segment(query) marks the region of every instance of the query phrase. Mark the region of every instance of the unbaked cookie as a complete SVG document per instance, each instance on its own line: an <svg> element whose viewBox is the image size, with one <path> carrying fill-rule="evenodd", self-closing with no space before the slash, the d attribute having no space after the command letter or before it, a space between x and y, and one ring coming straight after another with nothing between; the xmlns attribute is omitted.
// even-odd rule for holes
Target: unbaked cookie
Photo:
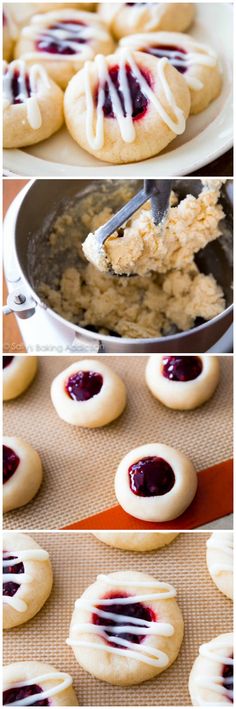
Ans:
<svg viewBox="0 0 236 709"><path fill-rule="evenodd" d="M142 3L114 3L114 7L109 3L100 3L98 11L100 16L107 25L116 38L120 38L124 36L129 35L143 31L146 32L162 30L180 32L185 31L193 21L195 14L194 4L188 3Z"/></svg>
<svg viewBox="0 0 236 709"><path fill-rule="evenodd" d="M186 81L190 90L191 100L191 106L190 113L196 114L206 108L210 102L214 100L220 93L222 82L222 77L216 53L210 47L201 44L190 36L183 33L168 32L145 33L143 34L131 35L122 39L120 43L120 47L128 47L134 51L142 51L158 58L166 57L171 64L180 72Z"/></svg>
<svg viewBox="0 0 236 709"><path fill-rule="evenodd" d="M37 493L41 484L43 475L41 461L37 452L27 443L22 438L3 436L3 511L7 512L11 510L16 509L28 503Z"/></svg>
<svg viewBox="0 0 236 709"><path fill-rule="evenodd" d="M91 62L87 62L82 70L70 82L65 93L65 117L68 129L74 139L80 146L99 159L118 164L142 160L159 153L177 136L184 132L190 108L190 95L188 87L183 77L168 61L165 57L159 60L147 54L122 48L112 55L106 57L99 55Z"/></svg>
<svg viewBox="0 0 236 709"><path fill-rule="evenodd" d="M225 531L223 532L213 532L211 536L207 541L207 564L209 572L214 582L220 591L224 593L228 597L233 600L233 531Z"/></svg>
<svg viewBox="0 0 236 709"><path fill-rule="evenodd" d="M3 668L3 705L30 706L38 705L45 706L78 706L78 702L72 684L72 678L68 673L60 672L51 665L42 662L34 661L26 661L24 662L18 662L7 665Z"/></svg>
<svg viewBox="0 0 236 709"><path fill-rule="evenodd" d="M108 424L119 416L125 408L126 402L126 388L119 376L100 360L96 359L86 359L74 363L58 375L53 381L51 387L51 396L53 404L59 417L63 420L70 424L87 428L94 428L103 426Z"/></svg>
<svg viewBox="0 0 236 709"><path fill-rule="evenodd" d="M3 138L4 148L18 148L34 144L46 139L60 129L64 121L63 108L63 94L61 90L48 76L44 68L37 63L28 68L23 60L15 60L8 65L4 63L3 78Z"/></svg>
<svg viewBox="0 0 236 709"><path fill-rule="evenodd" d="M178 533L166 532L117 532L101 531L92 533L99 540L110 546L124 550L142 552L146 552L158 549L169 544L174 540Z"/></svg>
<svg viewBox="0 0 236 709"><path fill-rule="evenodd" d="M194 409L200 406L211 398L218 384L220 373L219 361L217 356L202 355L192 356L152 355L149 359L146 368L146 381L147 385L154 397L158 399L166 406L173 409L186 410Z"/></svg>
<svg viewBox="0 0 236 709"><path fill-rule="evenodd" d="M99 575L95 583L90 586L76 602L72 618L68 643L73 648L76 659L83 668L99 679L115 685L129 685L138 684L154 677L170 666L177 657L183 637L183 619L175 597L177 592L169 583L161 582L148 574L127 570L104 575Z"/></svg>
<svg viewBox="0 0 236 709"><path fill-rule="evenodd" d="M52 12L33 16L29 25L23 28L15 51L15 56L23 58L28 66L33 63L42 64L52 79L64 89L73 75L82 67L85 61L90 60L97 54L110 54L114 48L114 43L106 27L97 15L71 9L62 9Z"/></svg>
<svg viewBox="0 0 236 709"><path fill-rule="evenodd" d="M233 704L233 652L234 642L232 633L227 633L218 636L211 641L200 646L198 656L194 663L190 676L189 683L189 690L193 706L206 706L210 705L216 707L224 705Z"/></svg>
<svg viewBox="0 0 236 709"><path fill-rule="evenodd" d="M3 399L4 401L16 398L24 392L29 386L35 377L37 370L37 357L33 356L17 355L19 356L3 356Z"/></svg>
<svg viewBox="0 0 236 709"><path fill-rule="evenodd" d="M43 606L51 592L53 580L52 570L48 552L42 549L29 535L11 532L5 532L3 535L3 626L5 630L22 624L29 620L36 615Z"/></svg>
<svg viewBox="0 0 236 709"><path fill-rule="evenodd" d="M156 443L150 443L132 450L123 458L118 467L115 478L115 492L118 502L125 511L138 519L153 522L166 522L174 519L181 515L191 503L196 493L197 487L197 475L193 467L191 460L182 453L167 445Z"/></svg>

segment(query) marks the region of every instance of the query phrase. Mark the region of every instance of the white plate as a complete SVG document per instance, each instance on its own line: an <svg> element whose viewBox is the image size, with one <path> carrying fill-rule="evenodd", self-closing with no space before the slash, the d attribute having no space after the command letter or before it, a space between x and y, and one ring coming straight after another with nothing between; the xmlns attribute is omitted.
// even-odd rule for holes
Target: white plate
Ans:
<svg viewBox="0 0 236 709"><path fill-rule="evenodd" d="M48 140L26 149L4 151L4 169L19 175L32 176L101 177L134 177L169 176L178 176L188 174L208 164L228 150L233 145L233 105L232 72L233 48L233 9L230 3L197 3L197 18L191 31L191 35L203 43L211 45L217 52L221 63L223 74L223 86L220 96L204 111L196 116L192 116L188 119L186 131L183 135L176 138L160 155L141 162L122 165L113 165L99 161L80 148L69 135L65 127Z"/></svg>

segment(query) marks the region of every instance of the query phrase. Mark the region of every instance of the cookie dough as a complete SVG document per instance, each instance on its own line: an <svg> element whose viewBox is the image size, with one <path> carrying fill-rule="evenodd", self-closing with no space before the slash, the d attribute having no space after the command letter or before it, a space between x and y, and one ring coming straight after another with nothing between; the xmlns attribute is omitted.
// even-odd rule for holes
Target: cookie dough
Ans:
<svg viewBox="0 0 236 709"><path fill-rule="evenodd" d="M207 566L212 579L220 591L226 595L229 598L233 600L233 532L229 531L222 532L213 532L211 536L207 541Z"/></svg>
<svg viewBox="0 0 236 709"><path fill-rule="evenodd" d="M53 580L52 570L48 552L42 549L29 535L11 532L4 532L3 537L3 625L5 630L23 624L35 616L43 606L51 592Z"/></svg>
<svg viewBox="0 0 236 709"><path fill-rule="evenodd" d="M32 500L38 491L42 481L43 474L41 461L37 452L27 443L22 438L3 436L3 511L6 512L23 506Z"/></svg>
<svg viewBox="0 0 236 709"><path fill-rule="evenodd" d="M219 380L220 372L219 358L215 356L207 355L190 356L152 355L148 360L145 373L147 386L153 395L166 406L172 409L183 410L189 410L197 408L211 398L217 386Z"/></svg>
<svg viewBox="0 0 236 709"><path fill-rule="evenodd" d="M97 428L108 424L122 414L126 404L126 388L119 376L100 360L96 359L88 359L75 362L57 376L53 381L51 387L51 394L52 402L59 417L63 420L70 424L87 428Z"/></svg>
<svg viewBox="0 0 236 709"><path fill-rule="evenodd" d="M105 575L101 574L76 602L72 618L68 643L73 649L76 659L83 668L99 679L115 685L126 686L138 684L154 677L169 667L175 660L179 652L183 637L183 619L176 600L176 592L173 586L168 583L158 581L150 575L132 570L126 570Z"/></svg>
<svg viewBox="0 0 236 709"><path fill-rule="evenodd" d="M234 642L232 633L227 633L218 636L213 640L200 646L198 656L194 663L190 676L189 683L189 690L193 706L221 706L232 705L233 701L233 654Z"/></svg>
<svg viewBox="0 0 236 709"><path fill-rule="evenodd" d="M108 545L116 548L124 550L140 552L142 553L158 549L169 544L174 540L178 533L164 532L118 532L100 531L98 532L93 532L94 536L99 540Z"/></svg>
<svg viewBox="0 0 236 709"><path fill-rule="evenodd" d="M174 519L181 515L191 503L196 493L197 487L197 476L190 459L180 452L164 444L154 443L141 446L129 452L121 461L115 474L115 492L118 502L125 511L136 518L151 522L166 522Z"/></svg>
<svg viewBox="0 0 236 709"><path fill-rule="evenodd" d="M98 10L100 16L117 39L124 36L133 34L142 31L146 32L162 30L173 31L183 31L187 29L193 21L195 14L195 9L194 4L188 3L139 3L115 3L113 8L110 3L100 3Z"/></svg>
<svg viewBox="0 0 236 709"><path fill-rule="evenodd" d="M18 355L16 356L3 356L3 399L4 401L16 398L24 392L29 386L35 377L37 370L37 357L33 356Z"/></svg>
<svg viewBox="0 0 236 709"><path fill-rule="evenodd" d="M46 663L35 661L26 661L24 662L17 662L7 665L3 669L3 705L13 705L21 706L26 705L25 699L29 707L29 697L31 697L32 706L39 702L43 705L46 699L52 699L53 706L78 706L78 702L72 684L72 678L69 674L59 671L51 665ZM51 701L46 703L51 704Z"/></svg>

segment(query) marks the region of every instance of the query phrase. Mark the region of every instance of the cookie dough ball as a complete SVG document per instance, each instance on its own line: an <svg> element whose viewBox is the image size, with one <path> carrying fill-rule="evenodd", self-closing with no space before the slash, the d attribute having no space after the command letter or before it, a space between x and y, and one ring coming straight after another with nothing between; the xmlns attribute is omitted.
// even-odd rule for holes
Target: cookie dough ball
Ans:
<svg viewBox="0 0 236 709"><path fill-rule="evenodd" d="M80 146L100 160L115 164L139 161L160 153L176 136L184 133L190 108L190 94L186 82L180 73L164 57L160 60L140 52L132 52L127 48L123 48L108 57L96 56L93 62L87 64L71 81L66 89L64 103L66 124L71 135Z"/></svg>
<svg viewBox="0 0 236 709"><path fill-rule="evenodd" d="M41 461L39 455L32 447L21 438L4 436L3 439L3 511L6 512L21 507L31 501L38 491L42 481L43 474Z"/></svg>
<svg viewBox="0 0 236 709"><path fill-rule="evenodd" d="M190 676L189 683L189 690L193 706L225 706L233 703L233 654L234 642L232 633L227 633L218 636L213 640L200 646L198 656L194 663Z"/></svg>
<svg viewBox="0 0 236 709"><path fill-rule="evenodd" d="M73 425L88 428L94 428L101 427L108 424L121 415L126 405L126 388L121 378L99 359L86 359L74 363L62 372L53 380L51 388L51 394L52 402L59 417L66 422Z"/></svg>
<svg viewBox="0 0 236 709"><path fill-rule="evenodd" d="M59 671L51 665L42 662L34 661L25 661L23 662L18 662L7 665L3 668L3 705L17 704L25 700L29 706L28 699L31 698L31 706L41 703L43 705L64 706L78 706L78 702L72 684L72 678L69 674ZM53 701L46 701L47 699Z"/></svg>
<svg viewBox="0 0 236 709"><path fill-rule="evenodd" d="M229 598L233 600L233 532L229 531L222 532L213 532L211 536L207 541L207 566L212 579L220 591L226 595Z"/></svg>
<svg viewBox="0 0 236 709"><path fill-rule="evenodd" d="M113 9L110 3L100 3L98 11L100 16L107 25L116 38L119 39L124 36L142 32L158 31L160 30L180 32L185 31L189 27L193 20L195 15L195 8L193 4L185 3L115 3Z"/></svg>
<svg viewBox="0 0 236 709"><path fill-rule="evenodd" d="M222 76L216 53L208 46L199 44L196 40L189 35L183 33L169 32L152 32L127 36L123 38L120 43L120 47L128 47L134 51L141 51L161 59L164 55L168 60L182 75L186 81L190 91L191 99L191 106L190 113L196 114L203 110L219 95L222 84Z"/></svg>
<svg viewBox="0 0 236 709"><path fill-rule="evenodd" d="M53 580L52 569L48 552L42 549L29 535L12 532L6 532L3 536L3 625L4 629L8 629L23 624L32 618L38 613L45 603L51 592Z"/></svg>
<svg viewBox="0 0 236 709"><path fill-rule="evenodd" d="M175 597L176 592L173 586L168 583L158 581L149 574L127 570L104 575L99 575L95 583L90 586L76 602L72 618L68 643L72 647L78 663L95 677L114 685L126 686L138 684L155 677L170 666L175 660L179 652L183 637L183 619Z"/></svg>
<svg viewBox="0 0 236 709"><path fill-rule="evenodd" d="M146 368L146 383L152 394L167 407L178 410L189 410L194 409L200 406L212 397L218 384L220 374L219 357L208 355L187 356L157 355L152 355L149 359Z"/></svg>
<svg viewBox="0 0 236 709"><path fill-rule="evenodd" d="M182 453L164 444L155 443L143 445L129 452L122 460L118 467L115 478L115 492L118 502L125 511L138 519L153 522L166 522L180 516L192 502L197 490L197 475L193 467L191 460Z"/></svg>
<svg viewBox="0 0 236 709"><path fill-rule="evenodd" d="M35 377L37 370L37 357L31 356L17 355L19 356L3 356L3 399L4 401L16 398L24 392L29 386Z"/></svg>
<svg viewBox="0 0 236 709"><path fill-rule="evenodd" d="M178 533L164 532L111 532L103 531L101 532L93 532L94 536L99 540L110 546L123 550L143 552L153 551L169 544L174 540Z"/></svg>

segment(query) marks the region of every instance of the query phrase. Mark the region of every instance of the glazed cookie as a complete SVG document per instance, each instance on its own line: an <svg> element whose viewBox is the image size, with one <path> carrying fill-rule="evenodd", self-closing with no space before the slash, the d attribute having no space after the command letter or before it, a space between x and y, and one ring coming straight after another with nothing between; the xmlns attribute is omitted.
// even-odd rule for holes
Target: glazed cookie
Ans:
<svg viewBox="0 0 236 709"><path fill-rule="evenodd" d="M48 76L44 68L37 64L27 68L23 60L15 60L8 65L4 63L3 76L3 138L4 148L18 148L34 144L46 139L60 129L64 121L63 110L63 94L61 90Z"/></svg>
<svg viewBox="0 0 236 709"><path fill-rule="evenodd" d="M233 600L233 532L229 531L223 532L213 532L211 536L207 541L207 564L209 572L214 582L220 591L224 593L228 597Z"/></svg>
<svg viewBox="0 0 236 709"><path fill-rule="evenodd" d="M113 9L110 3L100 3L98 12L100 16L117 39L127 35L138 33L142 31L146 32L162 30L180 32L185 31L193 21L195 13L194 5L189 3L114 3Z"/></svg>
<svg viewBox="0 0 236 709"><path fill-rule="evenodd" d="M108 424L121 415L126 405L126 388L119 376L100 360L85 359L74 363L62 372L53 380L51 388L51 394L52 402L59 417L63 420L70 424L87 428L97 428Z"/></svg>
<svg viewBox="0 0 236 709"><path fill-rule="evenodd" d="M84 67L70 82L65 93L65 117L68 129L74 139L80 146L99 159L118 164L142 160L159 153L177 136L184 132L190 108L190 95L188 87L184 79L178 71L170 65L165 57L160 60L140 52L134 52L124 47L111 56L105 57L98 55L93 62L86 63Z"/></svg>
<svg viewBox="0 0 236 709"><path fill-rule="evenodd" d="M19 356L3 356L3 399L4 401L16 398L24 392L29 386L35 377L37 370L37 357L33 356L17 355Z"/></svg>
<svg viewBox="0 0 236 709"><path fill-rule="evenodd" d="M104 575L99 575L96 580L75 603L70 629L70 635L67 643L73 648L76 659L83 668L99 679L115 685L127 686L141 683L154 677L170 666L176 660L183 638L183 619L176 600L176 590L168 583L160 582L148 574L127 570Z"/></svg>
<svg viewBox="0 0 236 709"><path fill-rule="evenodd" d="M178 410L189 410L197 408L211 398L214 393L218 383L220 374L220 370L218 357L206 355L191 356L153 355L149 358L146 368L146 381L147 385L154 397L158 399L167 407Z"/></svg>
<svg viewBox="0 0 236 709"><path fill-rule="evenodd" d="M233 704L233 649L234 645L232 633L226 633L218 636L213 640L200 646L198 656L194 663L190 676L189 683L189 690L193 706L219 706Z"/></svg>
<svg viewBox="0 0 236 709"><path fill-rule="evenodd" d="M97 532L93 532L94 536L99 540L110 546L124 550L142 552L146 552L158 549L169 544L174 540L178 533L164 532L114 532L101 531Z"/></svg>
<svg viewBox="0 0 236 709"><path fill-rule="evenodd" d="M197 490L197 475L189 458L180 452L166 445L157 443L150 443L139 447L131 451L123 458L118 467L115 478L115 492L118 502L125 511L138 519L153 522L166 522L180 516L192 502Z"/></svg>
<svg viewBox="0 0 236 709"><path fill-rule="evenodd" d="M42 549L29 535L11 532L3 533L3 625L4 629L8 629L22 624L29 620L37 614L43 606L51 592L53 580L51 564L49 558L48 552Z"/></svg>
<svg viewBox="0 0 236 709"><path fill-rule="evenodd" d="M108 54L113 51L114 43L106 27L96 14L68 9L63 9L57 11L33 16L29 25L23 28L15 51L17 57L22 57L28 66L35 63L43 65L52 79L64 89L73 75L81 68L86 60L91 60L97 53Z"/></svg>
<svg viewBox="0 0 236 709"><path fill-rule="evenodd" d="M14 23L8 8L5 4L3 10L3 59L8 62L12 57L14 44L16 40L18 35L18 31L15 23Z"/></svg>
<svg viewBox="0 0 236 709"><path fill-rule="evenodd" d="M42 481L43 474L41 461L37 452L27 443L22 438L3 436L3 511L7 512L25 505L35 496L38 491Z"/></svg>
<svg viewBox="0 0 236 709"><path fill-rule="evenodd" d="M72 679L70 675L66 673L60 672L51 665L41 662L33 661L11 663L3 668L3 705L28 706L34 706L38 705L45 706L78 706L78 702L72 684Z"/></svg>
<svg viewBox="0 0 236 709"><path fill-rule="evenodd" d="M210 47L198 43L195 39L188 35L182 33L166 32L159 32L155 33L151 33L132 35L121 40L120 47L128 47L134 51L142 51L158 58L166 57L168 60L184 77L190 90L191 100L191 107L190 112L195 114L206 108L210 102L216 98L220 93L222 82L222 77L216 53Z"/></svg>

